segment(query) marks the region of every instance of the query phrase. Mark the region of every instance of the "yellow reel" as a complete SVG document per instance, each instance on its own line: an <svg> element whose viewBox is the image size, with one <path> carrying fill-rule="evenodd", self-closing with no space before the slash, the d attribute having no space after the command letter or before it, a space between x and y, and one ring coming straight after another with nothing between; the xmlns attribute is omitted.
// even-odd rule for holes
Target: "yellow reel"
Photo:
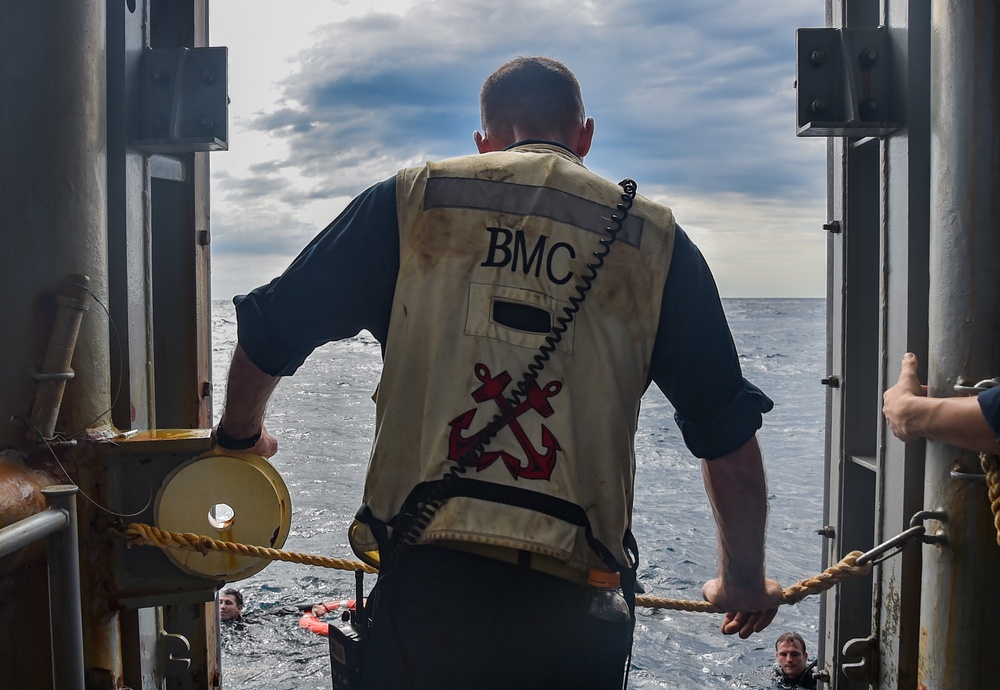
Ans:
<svg viewBox="0 0 1000 690"><path fill-rule="evenodd" d="M157 495L154 510L155 525L163 530L204 535L218 540L278 549L283 546L290 529L291 515L291 498L280 474L261 456L246 454L221 455L213 454L194 459L180 466L168 475ZM192 551L166 549L166 554L178 567L191 574L234 581L246 578L262 570L270 561L255 557L212 551L204 554Z"/></svg>

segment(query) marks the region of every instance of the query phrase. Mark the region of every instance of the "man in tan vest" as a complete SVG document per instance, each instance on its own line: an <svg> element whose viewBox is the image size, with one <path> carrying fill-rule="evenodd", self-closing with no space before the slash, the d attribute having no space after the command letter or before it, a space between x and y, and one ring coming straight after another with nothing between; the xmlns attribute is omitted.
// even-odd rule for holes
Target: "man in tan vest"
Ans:
<svg viewBox="0 0 1000 690"><path fill-rule="evenodd" d="M566 66L546 58L518 58L488 77L481 92L482 132L473 136L480 154L410 168L366 190L310 244L282 276L236 300L240 340L231 365L226 406L214 436L219 446L272 456L278 444L263 426L266 401L282 376L291 375L316 346L369 330L383 346L384 364L376 401L376 431L361 509L348 536L357 555L381 570L371 597L364 688L615 688L624 685L631 646L638 549L630 529L635 463L633 446L641 397L651 381L671 400L687 446L703 463L703 476L719 529L720 574L702 588L705 598L727 610L721 631L745 637L764 629L773 619L782 589L764 576L765 480L756 432L773 403L744 378L711 272L667 208L636 194L631 180L617 185L589 172L583 164L594 134L594 120L586 117L578 83Z"/></svg>

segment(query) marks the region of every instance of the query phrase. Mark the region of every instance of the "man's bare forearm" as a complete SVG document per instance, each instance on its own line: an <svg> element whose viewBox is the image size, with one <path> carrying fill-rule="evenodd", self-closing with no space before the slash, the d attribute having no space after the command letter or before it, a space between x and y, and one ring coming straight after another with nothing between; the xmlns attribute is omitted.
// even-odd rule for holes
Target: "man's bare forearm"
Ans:
<svg viewBox="0 0 1000 690"><path fill-rule="evenodd" d="M754 436L741 448L721 458L703 462L704 483L717 521L719 548L719 576L705 583L702 592L705 599L727 611L721 629L724 634L738 634L743 639L763 630L771 623L783 598L782 588L778 582L765 576L764 564L767 509L766 483L760 448Z"/></svg>
<svg viewBox="0 0 1000 690"><path fill-rule="evenodd" d="M754 437L739 449L721 458L703 462L703 473L706 489L717 521L719 546L719 575L728 586L740 589L763 589L765 580L764 563L767 510L766 482L758 440Z"/></svg>
<svg viewBox="0 0 1000 690"><path fill-rule="evenodd" d="M967 449L994 454L1000 453L1000 446L984 416L977 400L973 397L957 397L941 398L919 397L914 396L905 401L911 420L910 428L915 435Z"/></svg>
<svg viewBox="0 0 1000 690"><path fill-rule="evenodd" d="M230 367L227 383L226 401L220 423L230 438L248 438L261 431L267 402L281 378L264 373L252 362L241 347L237 345Z"/></svg>

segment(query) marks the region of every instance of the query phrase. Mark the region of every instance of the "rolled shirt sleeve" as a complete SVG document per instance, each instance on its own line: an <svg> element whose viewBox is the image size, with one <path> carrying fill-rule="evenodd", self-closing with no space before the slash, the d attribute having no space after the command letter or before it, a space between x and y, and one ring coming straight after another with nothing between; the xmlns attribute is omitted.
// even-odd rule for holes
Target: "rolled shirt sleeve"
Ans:
<svg viewBox="0 0 1000 690"><path fill-rule="evenodd" d="M399 264L398 222L396 210L395 181L394 177L373 186L354 199L335 220L312 240L281 276L247 294L235 297L239 342L249 358L261 370L273 376L290 376L316 348L326 343L355 336L362 330L369 330L384 347Z"/></svg>
<svg viewBox="0 0 1000 690"><path fill-rule="evenodd" d="M762 415L773 408L773 402L758 388L743 377L737 353L713 275L700 252L678 226L668 279L664 287L663 303L651 369L652 379L674 406L676 420L688 449L698 457L711 460L735 451L745 444L762 425Z"/></svg>
<svg viewBox="0 0 1000 690"><path fill-rule="evenodd" d="M981 392L978 396L978 401L982 412L995 437L1000 443L1000 386L996 386Z"/></svg>

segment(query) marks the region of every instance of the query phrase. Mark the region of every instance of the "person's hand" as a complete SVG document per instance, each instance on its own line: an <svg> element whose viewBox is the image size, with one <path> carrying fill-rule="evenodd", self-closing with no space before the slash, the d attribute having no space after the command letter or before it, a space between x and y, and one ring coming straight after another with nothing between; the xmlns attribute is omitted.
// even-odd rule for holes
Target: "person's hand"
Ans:
<svg viewBox="0 0 1000 690"><path fill-rule="evenodd" d="M783 589L777 581L770 579L765 579L763 587L741 588L726 584L722 578L716 578L705 583L702 591L704 599L727 611L721 627L722 633L726 635L738 634L744 640L752 634L761 632L772 622L783 599Z"/></svg>
<svg viewBox="0 0 1000 690"><path fill-rule="evenodd" d="M897 383L883 393L883 413L892 432L896 437L905 442L913 441L921 437L922 433L915 427L913 400L918 397L924 397L928 394L926 386L921 384L917 376L918 360L914 354L908 352L903 356L901 372Z"/></svg>
<svg viewBox="0 0 1000 690"><path fill-rule="evenodd" d="M267 432L266 428L262 428L261 436L253 448L249 449L247 452L259 455L265 458L273 457L277 453L278 447L278 443L276 439Z"/></svg>
<svg viewBox="0 0 1000 690"><path fill-rule="evenodd" d="M217 427L212 430L211 437L212 441L220 449L229 452L233 452L253 454L259 455L265 458L273 457L277 453L278 447L278 442L273 436L269 434L265 427L262 427L260 436L254 446L244 449L238 450L230 449L218 443L216 436Z"/></svg>

